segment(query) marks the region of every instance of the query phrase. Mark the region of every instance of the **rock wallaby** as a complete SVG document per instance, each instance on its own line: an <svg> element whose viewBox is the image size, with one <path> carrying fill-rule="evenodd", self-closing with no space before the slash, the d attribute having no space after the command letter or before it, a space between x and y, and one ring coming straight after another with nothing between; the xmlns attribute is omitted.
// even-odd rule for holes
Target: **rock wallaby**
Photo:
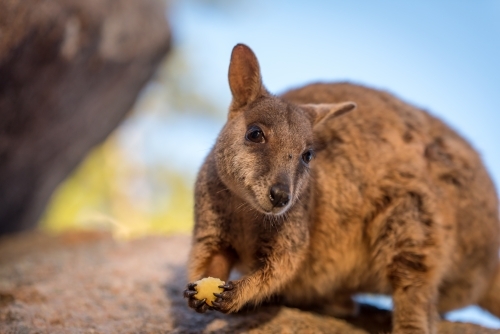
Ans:
<svg viewBox="0 0 500 334"><path fill-rule="evenodd" d="M348 83L312 84L275 97L263 85L257 58L249 47L239 43L232 51L228 76L232 98L227 121L199 172L195 189L195 224L189 261L189 282L211 276L227 281L233 268L242 274L241 278L226 283L212 307L194 298L195 284L189 283L185 293L189 306L200 312L213 309L226 313L239 311L244 305L257 305L272 298L278 298L283 304L339 316L353 315L357 309L352 297L355 293L376 293L392 295L393 301L393 333L436 333L435 321L441 313L471 304L477 304L500 317L499 230L498 200L494 186L476 151L453 130L426 112L401 101L388 93Z"/></svg>

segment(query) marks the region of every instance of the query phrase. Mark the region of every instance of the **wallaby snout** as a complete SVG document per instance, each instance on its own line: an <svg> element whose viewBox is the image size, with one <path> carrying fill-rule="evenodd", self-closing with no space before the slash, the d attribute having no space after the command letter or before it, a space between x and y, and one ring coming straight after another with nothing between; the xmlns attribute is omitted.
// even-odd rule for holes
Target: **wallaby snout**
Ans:
<svg viewBox="0 0 500 334"><path fill-rule="evenodd" d="M278 183L279 184L275 184L271 187L269 197L273 206L273 208L281 208L286 206L290 201L291 196L290 193L289 186L284 184Z"/></svg>

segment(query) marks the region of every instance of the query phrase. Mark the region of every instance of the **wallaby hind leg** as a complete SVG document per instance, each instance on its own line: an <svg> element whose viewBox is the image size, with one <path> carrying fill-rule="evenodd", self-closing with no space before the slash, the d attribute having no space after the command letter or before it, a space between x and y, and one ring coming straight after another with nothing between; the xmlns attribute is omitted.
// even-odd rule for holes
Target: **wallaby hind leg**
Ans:
<svg viewBox="0 0 500 334"><path fill-rule="evenodd" d="M500 318L500 267L498 267L495 275L490 285L486 290L484 295L479 302L479 306L485 309L494 315Z"/></svg>

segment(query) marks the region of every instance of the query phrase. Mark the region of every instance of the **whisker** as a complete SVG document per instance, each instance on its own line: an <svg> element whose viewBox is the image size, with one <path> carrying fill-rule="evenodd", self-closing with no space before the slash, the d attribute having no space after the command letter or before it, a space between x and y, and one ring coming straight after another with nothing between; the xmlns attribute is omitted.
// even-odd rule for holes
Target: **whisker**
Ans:
<svg viewBox="0 0 500 334"><path fill-rule="evenodd" d="M216 192L216 194L219 194L221 192L230 190L228 189L230 188L225 188L223 189L222 189Z"/></svg>

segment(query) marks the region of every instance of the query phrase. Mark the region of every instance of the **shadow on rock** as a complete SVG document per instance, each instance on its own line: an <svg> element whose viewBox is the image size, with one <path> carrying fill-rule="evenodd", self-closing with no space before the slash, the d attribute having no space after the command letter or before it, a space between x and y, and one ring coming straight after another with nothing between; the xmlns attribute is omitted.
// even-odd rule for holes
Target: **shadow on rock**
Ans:
<svg viewBox="0 0 500 334"><path fill-rule="evenodd" d="M280 307L274 306L266 306L258 307L257 310L245 310L235 314L227 315L214 311L209 311L203 314L197 313L188 307L186 299L182 296L185 288L186 278L185 268L181 266L175 267L169 267L169 271L175 273L173 279L164 284L164 290L167 298L171 303L170 312L169 316L173 323L175 328L174 333L241 333L248 332L249 329L255 329L263 326L274 318L280 311Z"/></svg>
<svg viewBox="0 0 500 334"><path fill-rule="evenodd" d="M381 309L368 304L360 304L360 309L359 313L356 317L352 317L346 318L344 320L356 327L364 330L370 333L387 333L391 332L392 323L391 319L393 314L390 311Z"/></svg>

